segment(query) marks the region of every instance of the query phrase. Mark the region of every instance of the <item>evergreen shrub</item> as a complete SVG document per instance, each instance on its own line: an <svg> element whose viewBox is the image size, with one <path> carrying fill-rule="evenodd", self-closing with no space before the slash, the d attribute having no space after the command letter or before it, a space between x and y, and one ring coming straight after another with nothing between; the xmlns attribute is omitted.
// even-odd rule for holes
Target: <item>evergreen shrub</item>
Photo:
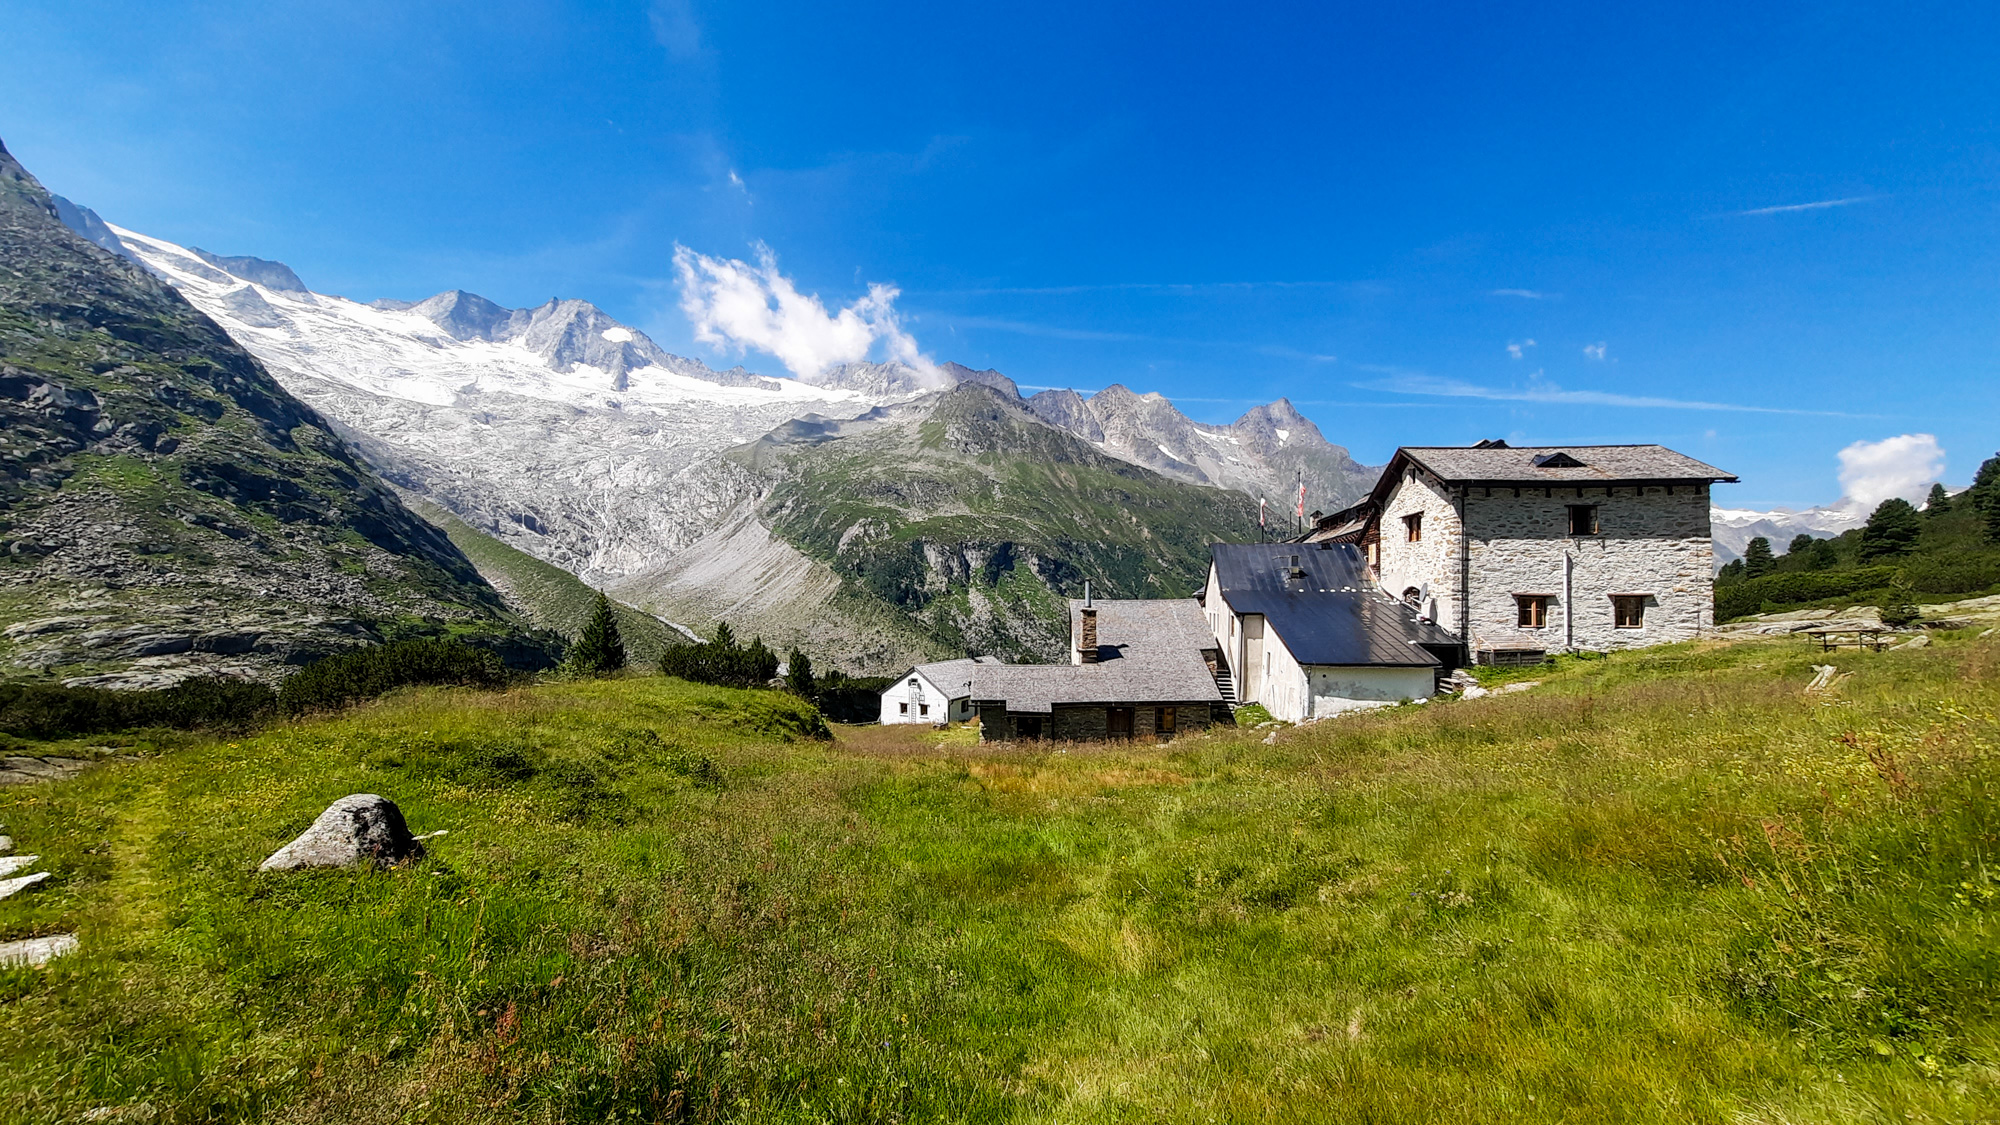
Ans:
<svg viewBox="0 0 2000 1125"><path fill-rule="evenodd" d="M1766 604L1796 604L1876 590L1888 586L1898 573L1896 567L1879 566L1841 571L1783 572L1716 587L1715 618L1720 621L1762 612Z"/></svg>
<svg viewBox="0 0 2000 1125"><path fill-rule="evenodd" d="M330 656L302 668L286 680L278 691L279 704L290 713L337 708L405 686L448 685L497 688L508 681L507 669L493 653L451 641L425 639L372 646Z"/></svg>
<svg viewBox="0 0 2000 1125"><path fill-rule="evenodd" d="M706 643L672 645L663 651L660 666L662 674L698 683L746 688L766 686L777 675L778 657L763 644L762 638L754 638L749 646L737 646L732 630L724 623L719 625L714 639Z"/></svg>
<svg viewBox="0 0 2000 1125"><path fill-rule="evenodd" d="M240 729L254 726L275 710L277 695L265 685L218 678L199 678L162 690L126 691L36 683L0 684L0 733L27 738L59 738L149 727Z"/></svg>

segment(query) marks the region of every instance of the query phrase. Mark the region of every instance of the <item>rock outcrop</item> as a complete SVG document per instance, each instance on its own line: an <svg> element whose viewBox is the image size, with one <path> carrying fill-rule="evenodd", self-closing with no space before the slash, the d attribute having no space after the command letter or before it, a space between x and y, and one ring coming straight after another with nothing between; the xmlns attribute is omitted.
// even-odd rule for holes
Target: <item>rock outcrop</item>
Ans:
<svg viewBox="0 0 2000 1125"><path fill-rule="evenodd" d="M398 807L391 801L376 794L355 794L337 800L322 813L305 832L265 860L258 869L266 871L319 867L349 867L364 863L393 864L422 857L423 845L412 836Z"/></svg>

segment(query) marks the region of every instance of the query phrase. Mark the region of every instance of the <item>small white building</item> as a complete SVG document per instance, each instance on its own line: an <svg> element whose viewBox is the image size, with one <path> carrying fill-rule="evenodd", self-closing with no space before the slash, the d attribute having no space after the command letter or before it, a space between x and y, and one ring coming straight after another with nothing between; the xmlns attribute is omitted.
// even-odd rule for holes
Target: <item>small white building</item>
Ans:
<svg viewBox="0 0 2000 1125"><path fill-rule="evenodd" d="M1382 593L1352 544L1213 544L1210 575L1201 602L1225 669L1225 695L1235 702L1260 704L1276 718L1296 723L1341 712L1430 698L1441 672L1461 662L1458 638L1420 617L1414 609Z"/></svg>
<svg viewBox="0 0 2000 1125"><path fill-rule="evenodd" d="M880 721L885 724L904 723L940 724L969 721L975 713L970 701L974 669L979 666L1001 664L997 657L983 656L913 666L898 677L882 692Z"/></svg>

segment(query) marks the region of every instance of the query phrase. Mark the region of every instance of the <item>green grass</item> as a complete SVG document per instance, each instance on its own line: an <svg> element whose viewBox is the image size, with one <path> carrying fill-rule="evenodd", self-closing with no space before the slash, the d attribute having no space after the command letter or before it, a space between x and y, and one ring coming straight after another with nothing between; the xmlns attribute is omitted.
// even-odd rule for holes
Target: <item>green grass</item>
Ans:
<svg viewBox="0 0 2000 1125"><path fill-rule="evenodd" d="M0 973L0 1120L78 1120L92 1108L145 1103L145 1120L478 1121L1973 1121L2000 1118L2000 921L1992 859L2000 829L2000 643L1944 633L1929 649L1834 658L1851 675L1829 699L1800 695L1820 653L1795 640L1666 648L1544 668L1531 692L1339 719L1279 735L1223 730L1161 746L977 746L964 733L855 727L818 740L813 715L788 697L639 678L492 692L422 691L234 742L192 742L51 787L0 794L0 819L58 878L0 908L0 937L76 928L84 951L41 970ZM423 863L394 871L258 875L253 867L336 797L361 790L395 797L418 832L449 828Z"/></svg>

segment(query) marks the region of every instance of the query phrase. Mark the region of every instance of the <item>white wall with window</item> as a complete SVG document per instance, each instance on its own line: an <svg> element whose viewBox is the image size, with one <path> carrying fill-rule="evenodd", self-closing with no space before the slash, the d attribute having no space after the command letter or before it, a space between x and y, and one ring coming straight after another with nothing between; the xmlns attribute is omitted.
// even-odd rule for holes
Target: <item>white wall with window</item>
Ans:
<svg viewBox="0 0 2000 1125"><path fill-rule="evenodd" d="M969 721L974 715L967 684L963 682L940 683L945 677L933 668L920 666L907 671L882 692L880 719L883 724L916 723L935 725L944 723ZM954 667L945 670L956 673L962 670ZM948 662L955 665L967 662Z"/></svg>

